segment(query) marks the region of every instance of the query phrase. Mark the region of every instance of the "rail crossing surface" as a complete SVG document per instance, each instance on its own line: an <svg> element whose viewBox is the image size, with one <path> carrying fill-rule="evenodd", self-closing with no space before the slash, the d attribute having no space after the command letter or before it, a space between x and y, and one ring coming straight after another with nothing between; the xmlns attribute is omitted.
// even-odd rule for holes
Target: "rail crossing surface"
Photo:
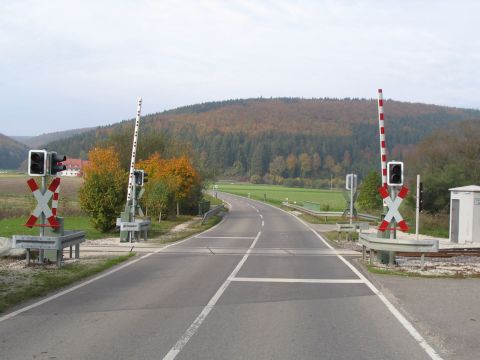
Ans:
<svg viewBox="0 0 480 360"><path fill-rule="evenodd" d="M440 359L439 355L402 314L359 272L340 253L333 249L316 233L292 215L262 203L229 195L222 195L231 205L230 212L219 225L199 235L143 255L106 273L0 317L0 338L2 357L8 359L113 359L383 359Z"/></svg>

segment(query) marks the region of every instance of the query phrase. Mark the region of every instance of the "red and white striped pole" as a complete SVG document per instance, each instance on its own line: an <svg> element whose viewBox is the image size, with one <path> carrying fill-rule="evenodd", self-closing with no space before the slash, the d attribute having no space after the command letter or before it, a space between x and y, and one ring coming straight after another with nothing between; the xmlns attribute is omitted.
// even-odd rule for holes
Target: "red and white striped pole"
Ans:
<svg viewBox="0 0 480 360"><path fill-rule="evenodd" d="M387 164L386 149L385 130L384 119L383 100L383 96L382 89L378 89L378 105L379 125L380 145L381 163L382 185L383 187L387 188Z"/></svg>
<svg viewBox="0 0 480 360"><path fill-rule="evenodd" d="M60 178L61 177L57 176L59 179L59 184L53 194L52 201L52 212L53 216L57 217L57 212L59 200L60 182Z"/></svg>

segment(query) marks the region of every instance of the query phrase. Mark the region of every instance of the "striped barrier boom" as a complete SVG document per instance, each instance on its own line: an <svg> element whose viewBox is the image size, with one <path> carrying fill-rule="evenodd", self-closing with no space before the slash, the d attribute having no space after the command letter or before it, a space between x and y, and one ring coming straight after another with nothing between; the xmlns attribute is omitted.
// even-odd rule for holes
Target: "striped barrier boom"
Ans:
<svg viewBox="0 0 480 360"><path fill-rule="evenodd" d="M387 189L387 161L386 146L385 125L384 120L383 97L383 93L382 89L378 89L378 113L379 125L380 145L381 163L382 185Z"/></svg>

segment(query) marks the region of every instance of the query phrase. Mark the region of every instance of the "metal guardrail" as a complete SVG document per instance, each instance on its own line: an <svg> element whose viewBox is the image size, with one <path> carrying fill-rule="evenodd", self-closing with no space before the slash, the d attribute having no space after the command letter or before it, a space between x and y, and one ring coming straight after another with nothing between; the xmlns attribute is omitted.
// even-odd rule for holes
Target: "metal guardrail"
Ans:
<svg viewBox="0 0 480 360"><path fill-rule="evenodd" d="M22 235L13 235L13 242L12 246L16 248L29 249L59 250L69 246L75 245L85 241L85 231L65 231L65 235L57 236L44 236Z"/></svg>
<svg viewBox="0 0 480 360"><path fill-rule="evenodd" d="M205 213L202 220L202 224L204 224L210 217L214 215L220 211L224 210L225 208L224 204L222 204L217 206Z"/></svg>
<svg viewBox="0 0 480 360"><path fill-rule="evenodd" d="M374 250L386 251L401 252L414 252L421 253L434 252L438 252L439 246L439 241L431 239L423 240L414 240L394 239L380 238L364 234L360 234L359 239L359 243L369 249Z"/></svg>
<svg viewBox="0 0 480 360"><path fill-rule="evenodd" d="M315 216L336 217L341 217L343 214L343 212L335 211L316 211L307 209L303 207L296 205L294 205L284 202L283 201L282 205L290 207L311 215ZM357 217L367 220L377 221L381 219L380 218L376 216L368 214L363 214L359 213Z"/></svg>
<svg viewBox="0 0 480 360"><path fill-rule="evenodd" d="M56 236L44 236L22 235L13 235L12 240L12 247L16 248L27 249L27 261L29 264L30 258L30 249L47 250L56 250L56 256L57 266L60 266L64 248L70 247L70 258L72 253L72 247L75 246L75 258L79 258L80 254L80 243L85 241L85 231L65 231L64 235Z"/></svg>
<svg viewBox="0 0 480 360"><path fill-rule="evenodd" d="M379 221L380 219L380 217L378 216L367 214L358 213L358 217L361 218L362 218L366 220Z"/></svg>

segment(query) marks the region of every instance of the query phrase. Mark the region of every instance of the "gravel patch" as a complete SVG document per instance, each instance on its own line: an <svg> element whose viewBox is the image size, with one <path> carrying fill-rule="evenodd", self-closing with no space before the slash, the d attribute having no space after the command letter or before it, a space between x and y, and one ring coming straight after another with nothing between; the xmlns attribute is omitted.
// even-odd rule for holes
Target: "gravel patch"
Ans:
<svg viewBox="0 0 480 360"><path fill-rule="evenodd" d="M480 276L480 257L463 255L449 258L426 258L424 264L424 270L421 269L421 262L420 258L406 257L396 257L397 265L402 271L405 271L418 274L424 276L452 276L465 277Z"/></svg>
<svg viewBox="0 0 480 360"><path fill-rule="evenodd" d="M170 230L171 233L176 233L186 231L192 225L199 222L202 219L200 218L195 218L193 219L177 225Z"/></svg>
<svg viewBox="0 0 480 360"><path fill-rule="evenodd" d="M373 265L375 268L415 274L419 276L434 277L457 277L461 278L470 277L480 277L480 257L476 256L461 255L450 257L425 257L423 270L420 257L395 256L396 263L394 267L379 263L376 259ZM362 252L362 246L353 241L334 241L335 248L357 251ZM367 253L367 263L368 261L368 251Z"/></svg>

